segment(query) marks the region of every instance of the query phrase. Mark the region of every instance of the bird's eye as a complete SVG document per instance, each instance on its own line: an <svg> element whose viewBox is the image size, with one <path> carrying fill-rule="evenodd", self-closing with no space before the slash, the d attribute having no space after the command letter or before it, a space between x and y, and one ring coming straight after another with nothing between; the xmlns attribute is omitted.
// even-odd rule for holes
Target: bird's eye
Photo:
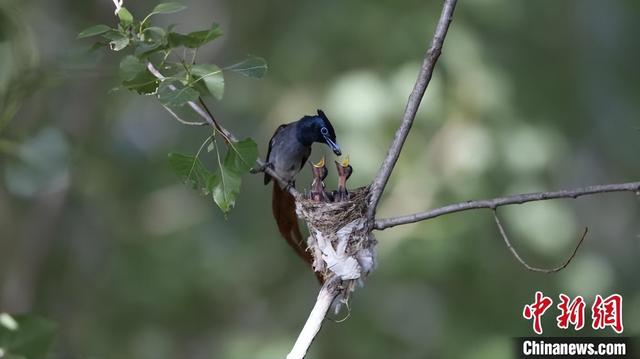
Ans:
<svg viewBox="0 0 640 359"><path fill-rule="evenodd" d="M323 135L327 135L328 133L328 129L326 127L322 127L321 130L321 134Z"/></svg>

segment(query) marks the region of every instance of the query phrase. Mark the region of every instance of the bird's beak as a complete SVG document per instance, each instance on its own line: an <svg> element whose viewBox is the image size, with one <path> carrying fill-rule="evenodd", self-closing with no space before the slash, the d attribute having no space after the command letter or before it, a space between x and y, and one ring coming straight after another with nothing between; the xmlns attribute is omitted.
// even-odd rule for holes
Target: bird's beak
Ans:
<svg viewBox="0 0 640 359"><path fill-rule="evenodd" d="M333 141L326 135L322 136L324 137L326 143L332 150L337 156L339 156L341 155L341 151L338 145Z"/></svg>
<svg viewBox="0 0 640 359"><path fill-rule="evenodd" d="M325 166L325 159L323 156L322 158L318 163L314 164L312 162L313 167L317 168L321 168Z"/></svg>

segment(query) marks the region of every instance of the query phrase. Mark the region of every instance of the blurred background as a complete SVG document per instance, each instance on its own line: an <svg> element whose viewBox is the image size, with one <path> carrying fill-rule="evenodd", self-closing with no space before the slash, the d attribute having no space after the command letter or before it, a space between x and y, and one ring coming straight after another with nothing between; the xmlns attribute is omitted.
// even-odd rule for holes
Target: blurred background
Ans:
<svg viewBox="0 0 640 359"><path fill-rule="evenodd" d="M0 0L0 312L39 314L57 323L57 339L51 358L157 359L170 358L281 358L288 352L314 301L319 288L313 276L279 237L270 212L271 189L263 186L261 176L247 176L235 209L226 221L214 202L183 185L167 164L167 152L195 153L209 131L180 125L152 98L110 89L116 86L119 55L105 51L89 52L90 41L75 40L79 31L95 23L115 24L112 1L48 0ZM443 53L403 153L383 199L379 217L411 213L459 201L525 192L640 180L640 116L640 2L587 0L553 1L476 0L460 2ZM340 323L327 321L308 358L511 358L513 337L532 335L531 322L522 319L522 309L540 289L556 302L542 319L546 335L613 335L612 329L592 331L587 309L587 327L579 332L555 329L557 294L584 295L589 308L597 294L621 293L624 298L624 336L640 336L640 204L637 195L622 193L509 207L500 210L516 248L532 265L552 267L565 261L585 225L591 231L573 262L562 273L547 275L528 272L516 262L502 242L488 211L470 211L379 232L379 268L352 297L350 319ZM221 24L224 36L198 53L199 60L228 66L252 54L266 58L270 70L262 81L227 74L225 99L209 104L220 121L239 137L253 136L265 157L267 141L276 127L322 108L334 123L343 152L349 154L355 171L351 186L367 185L377 170L395 131L441 8L441 1L390 0L316 1L185 0L188 11L154 18L158 24L177 23L183 32L207 28L213 21ZM137 16L148 13L156 1L124 2ZM317 145L311 160L333 155ZM304 170L297 182L300 188L309 185L309 171ZM335 188L332 174L327 187Z"/></svg>

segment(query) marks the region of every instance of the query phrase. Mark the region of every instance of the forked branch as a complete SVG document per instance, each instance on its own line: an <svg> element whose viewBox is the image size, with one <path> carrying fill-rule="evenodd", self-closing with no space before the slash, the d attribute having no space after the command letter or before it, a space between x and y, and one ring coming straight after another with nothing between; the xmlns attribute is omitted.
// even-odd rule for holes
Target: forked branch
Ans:
<svg viewBox="0 0 640 359"><path fill-rule="evenodd" d="M370 195L368 203L367 219L372 223L379 200L402 150L403 145L408 135L425 91L430 81L436 63L441 53L442 48L457 1L453 0L444 0L444 5L436 29L434 36L424 58L419 74L406 106L402 121L395 135L394 139L377 175L370 186ZM323 286L314 307L291 352L287 355L287 359L303 359L315 336L320 328L331 303L340 290L328 291L327 286ZM374 229L370 226L369 230Z"/></svg>

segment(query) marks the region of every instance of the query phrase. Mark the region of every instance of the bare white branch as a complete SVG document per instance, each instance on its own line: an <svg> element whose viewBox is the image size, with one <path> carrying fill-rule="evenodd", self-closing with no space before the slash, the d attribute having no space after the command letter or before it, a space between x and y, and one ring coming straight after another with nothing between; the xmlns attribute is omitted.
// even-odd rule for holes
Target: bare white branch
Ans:
<svg viewBox="0 0 640 359"><path fill-rule="evenodd" d="M124 0L113 0L113 2L115 6L115 10L114 14L116 14L117 15L121 8L122 8Z"/></svg>
<svg viewBox="0 0 640 359"><path fill-rule="evenodd" d="M305 356L315 337L320 330L325 317L332 303L340 291L339 288L339 280L335 279L326 281L320 290L315 304L291 351L286 357L286 359L303 359Z"/></svg>

